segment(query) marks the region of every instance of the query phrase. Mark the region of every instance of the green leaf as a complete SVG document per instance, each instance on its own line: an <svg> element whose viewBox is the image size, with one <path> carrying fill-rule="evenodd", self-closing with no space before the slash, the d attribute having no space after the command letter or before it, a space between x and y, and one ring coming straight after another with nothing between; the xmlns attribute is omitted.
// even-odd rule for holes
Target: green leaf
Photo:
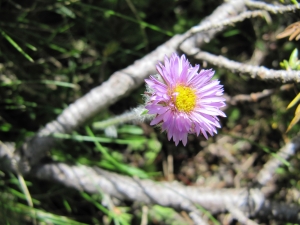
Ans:
<svg viewBox="0 0 300 225"><path fill-rule="evenodd" d="M145 115L148 114L149 110L145 109L141 114L141 115Z"/></svg>
<svg viewBox="0 0 300 225"><path fill-rule="evenodd" d="M138 135L143 135L143 129L140 128L140 127L132 125L124 125L118 129L118 133L122 134L123 133Z"/></svg>
<svg viewBox="0 0 300 225"><path fill-rule="evenodd" d="M293 4L298 5L299 4L297 0L291 0L291 1Z"/></svg>
<svg viewBox="0 0 300 225"><path fill-rule="evenodd" d="M288 127L286 131L287 133L300 119L300 104L299 104L295 112L295 115Z"/></svg>
<svg viewBox="0 0 300 225"><path fill-rule="evenodd" d="M292 69L296 67L298 65L296 65L298 61L298 51L296 47L291 54L289 60L289 64Z"/></svg>
<svg viewBox="0 0 300 225"><path fill-rule="evenodd" d="M291 101L287 107L287 109L288 109L294 106L300 99L300 93L298 93L298 95Z"/></svg>
<svg viewBox="0 0 300 225"><path fill-rule="evenodd" d="M22 48L9 36L2 30L0 30L1 35L17 50L18 51L26 58L31 62L35 62L34 61L28 54L24 52Z"/></svg>
<svg viewBox="0 0 300 225"><path fill-rule="evenodd" d="M57 13L62 15L65 16L69 17L73 19L77 17L76 16L73 12L74 11L72 11L68 8L62 5L60 5L60 6L56 11Z"/></svg>

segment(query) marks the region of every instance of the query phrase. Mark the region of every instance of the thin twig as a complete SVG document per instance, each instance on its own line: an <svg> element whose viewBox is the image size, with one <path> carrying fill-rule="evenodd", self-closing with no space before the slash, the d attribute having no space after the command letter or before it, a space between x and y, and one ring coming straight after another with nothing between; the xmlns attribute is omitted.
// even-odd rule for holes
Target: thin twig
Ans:
<svg viewBox="0 0 300 225"><path fill-rule="evenodd" d="M217 23L209 21L193 27L184 34L185 38L184 38L183 42L190 37L197 33L198 33L214 29L223 29L224 27L231 26L235 25L237 22L241 22L246 19L249 18L260 16L262 17L269 18L269 17L266 13L266 11L258 10L254 10L256 11L247 11L237 15L233 17L227 18Z"/></svg>
<svg viewBox="0 0 300 225"><path fill-rule="evenodd" d="M93 123L93 129L104 129L111 126L114 126L126 123L128 122L135 123L146 121L151 121L154 117L154 115L143 113L146 110L145 107L141 106L138 107L133 109L120 115L113 117L103 121Z"/></svg>
<svg viewBox="0 0 300 225"><path fill-rule="evenodd" d="M295 86L292 84L286 84L284 85L283 85L279 88L270 89L266 89L260 92L258 92L247 94L240 94L233 96L228 96L226 95L224 96L226 100L227 105L236 105L237 103L250 102L255 102L259 101L259 100L267 97L270 96L276 92L281 91L285 91L289 90Z"/></svg>

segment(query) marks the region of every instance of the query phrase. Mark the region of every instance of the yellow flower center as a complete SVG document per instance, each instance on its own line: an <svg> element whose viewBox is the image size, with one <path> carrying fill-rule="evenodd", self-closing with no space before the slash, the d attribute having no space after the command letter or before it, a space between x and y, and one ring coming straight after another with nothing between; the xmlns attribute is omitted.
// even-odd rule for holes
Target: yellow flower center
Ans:
<svg viewBox="0 0 300 225"><path fill-rule="evenodd" d="M178 94L176 97L175 104L178 110L180 111L189 112L193 110L196 104L196 97L195 90L194 90L189 87L179 85L175 88L174 92L177 92Z"/></svg>

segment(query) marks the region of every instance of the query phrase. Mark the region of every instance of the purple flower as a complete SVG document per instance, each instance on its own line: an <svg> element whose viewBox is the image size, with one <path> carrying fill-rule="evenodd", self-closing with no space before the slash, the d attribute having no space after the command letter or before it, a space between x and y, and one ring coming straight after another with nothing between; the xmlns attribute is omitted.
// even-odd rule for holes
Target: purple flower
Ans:
<svg viewBox="0 0 300 225"><path fill-rule="evenodd" d="M217 116L227 116L219 109L225 105L225 99L221 97L223 94L223 86L219 84L219 80L211 80L214 74L213 69L205 70L203 69L198 72L200 65L192 66L183 54L180 58L176 53L173 53L169 60L165 55L164 65L160 62L156 67L159 75L152 76L145 80L150 94L146 101L146 108L149 114L155 114L155 118L151 121L150 125L161 125L162 131L166 131L170 141L171 137L177 146L180 140L184 146L187 144L187 137L189 133L199 135L200 133L208 140L207 132L212 136L217 132L216 127L220 128L219 120Z"/></svg>

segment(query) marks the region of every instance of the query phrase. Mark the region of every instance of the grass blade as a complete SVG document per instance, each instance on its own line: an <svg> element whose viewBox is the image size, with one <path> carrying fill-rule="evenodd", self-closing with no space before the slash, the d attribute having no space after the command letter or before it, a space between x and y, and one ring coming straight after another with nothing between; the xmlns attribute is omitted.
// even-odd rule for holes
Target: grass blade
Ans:
<svg viewBox="0 0 300 225"><path fill-rule="evenodd" d="M26 58L31 62L35 62L34 61L28 54L24 52L22 48L9 36L2 30L0 30L1 35L17 50L18 51Z"/></svg>

